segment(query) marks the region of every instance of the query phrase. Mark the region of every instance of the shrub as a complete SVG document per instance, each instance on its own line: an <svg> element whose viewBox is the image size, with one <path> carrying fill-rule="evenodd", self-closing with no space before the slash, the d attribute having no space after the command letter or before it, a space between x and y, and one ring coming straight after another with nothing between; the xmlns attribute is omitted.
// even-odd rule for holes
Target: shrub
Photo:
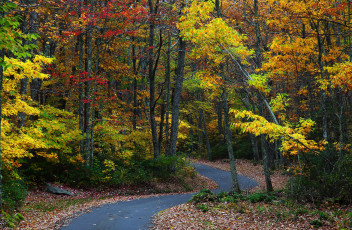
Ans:
<svg viewBox="0 0 352 230"><path fill-rule="evenodd" d="M19 176L14 170L10 173L6 171L3 171L3 179L2 184L3 182L2 190L3 202L3 206L5 210L9 210L11 211L16 209L21 206L27 194L27 187L24 182Z"/></svg>
<svg viewBox="0 0 352 230"><path fill-rule="evenodd" d="M198 204L200 205L195 206L203 212L207 212L209 208L207 205L203 204Z"/></svg>
<svg viewBox="0 0 352 230"><path fill-rule="evenodd" d="M325 199L332 199L336 201L348 203L352 201L352 193L350 192L352 189L352 154L347 153L340 159L338 159L338 153L330 151L330 154L323 153L319 156L314 154L306 154L302 161L302 165L304 165L300 174L295 176L293 183L293 188L289 192L291 196L299 200L307 200L317 202L319 202Z"/></svg>
<svg viewBox="0 0 352 230"><path fill-rule="evenodd" d="M255 193L251 194L248 198L248 199L251 203L255 203L263 201L266 202L273 202L271 201L275 200L275 196L274 196L269 193Z"/></svg>
<svg viewBox="0 0 352 230"><path fill-rule="evenodd" d="M218 200L216 194L215 194L208 189L202 189L198 194L194 195L190 201L191 202L196 204L200 203L209 202L213 202Z"/></svg>

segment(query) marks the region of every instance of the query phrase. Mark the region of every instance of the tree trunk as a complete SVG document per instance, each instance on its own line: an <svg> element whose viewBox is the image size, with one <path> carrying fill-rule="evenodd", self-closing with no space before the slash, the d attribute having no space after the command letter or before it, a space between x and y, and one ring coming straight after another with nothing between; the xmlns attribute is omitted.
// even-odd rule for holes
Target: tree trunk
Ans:
<svg viewBox="0 0 352 230"><path fill-rule="evenodd" d="M84 114L85 120L85 138L86 136L85 145L85 156L86 164L89 166L91 162L90 154L91 142L91 84L92 84L90 79L92 75L92 44L93 28L90 22L89 22L87 26L86 40L87 58L87 64L86 68L87 76L88 81L87 79L85 86L86 86L85 93L85 110ZM92 5L92 3L90 0L90 4Z"/></svg>
<svg viewBox="0 0 352 230"><path fill-rule="evenodd" d="M202 110L200 110L199 115L200 113L199 117L200 115L200 121L202 125L202 131L204 136L206 140L207 154L208 160L210 161L212 159L211 150L210 142L207 134L206 122L205 121L204 111Z"/></svg>
<svg viewBox="0 0 352 230"><path fill-rule="evenodd" d="M159 149L159 153L161 153L162 144L163 138L163 128L164 124L165 110L165 104L162 104L161 107L161 114L160 118L159 133L158 143Z"/></svg>
<svg viewBox="0 0 352 230"><path fill-rule="evenodd" d="M133 130L136 130L137 124L138 107L137 96L137 80L135 77L133 80L133 119L132 117ZM133 72L136 78L137 73L136 60L135 46L133 44L132 47L132 64ZM133 39L132 37L133 41L134 41L134 36Z"/></svg>
<svg viewBox="0 0 352 230"><path fill-rule="evenodd" d="M1 141L1 132L2 124L1 126L2 118L2 99L3 81L3 67L4 66L0 65L0 143ZM2 149L0 144L0 210L2 210ZM0 62L4 61L4 50L2 49L0 49ZM2 12L0 12L0 16L2 16ZM3 215L1 214L0 214L1 217Z"/></svg>
<svg viewBox="0 0 352 230"><path fill-rule="evenodd" d="M97 88L97 82L96 77L94 81L93 92L93 96L92 100L93 104L95 104L92 109L92 113L91 132L90 151L90 158L92 162L94 158L94 130L97 116L98 112L98 108L97 106L98 104L96 96ZM97 75L99 70L100 58L100 48L101 40L99 37L96 41L96 49L95 68L95 72L94 70L95 75Z"/></svg>
<svg viewBox="0 0 352 230"><path fill-rule="evenodd" d="M255 161L259 161L260 159L258 148L257 138L252 134L249 134L251 142L253 154L253 157Z"/></svg>
<svg viewBox="0 0 352 230"><path fill-rule="evenodd" d="M169 118L170 102L171 82L171 34L169 30L168 33L168 45L166 61L166 104L165 131L165 149L168 150L169 146Z"/></svg>
<svg viewBox="0 0 352 230"><path fill-rule="evenodd" d="M224 143L225 137L223 129L223 119L222 121L223 113L222 115L223 108L223 104L221 98L219 98L218 103L217 109L218 125L218 139L219 145L225 144Z"/></svg>
<svg viewBox="0 0 352 230"><path fill-rule="evenodd" d="M266 139L264 135L261 135L261 146L263 158L263 165L265 178L266 186L267 191L269 192L273 191L272 182L271 182L269 164L267 151L266 144Z"/></svg>
<svg viewBox="0 0 352 230"><path fill-rule="evenodd" d="M23 76L25 77L20 81L20 95L22 96L22 100L26 100L25 98L27 94L28 77L27 76ZM25 113L21 112L19 112L18 115L18 127L20 128L25 126ZM28 24L26 19L26 15L23 15L22 30L23 34L27 34L29 33ZM26 40L22 42L24 45L28 45L29 41ZM29 0L25 1L25 4L30 4ZM29 58L24 58L24 62L25 61Z"/></svg>
<svg viewBox="0 0 352 230"><path fill-rule="evenodd" d="M222 95L223 97L224 114L225 124L226 143L227 145L228 153L230 161L230 165L232 180L232 190L237 193L241 192L238 181L235 159L233 151L232 140L232 134L230 128L229 114L228 99L228 93L225 87Z"/></svg>
<svg viewBox="0 0 352 230"><path fill-rule="evenodd" d="M183 80L184 76L185 56L186 43L187 42L183 41L182 37L179 37L179 41L178 60L176 72L176 80L174 93L173 97L172 116L172 122L171 127L170 140L169 155L174 156L176 155L176 148L178 132L179 122L179 115L181 96Z"/></svg>
<svg viewBox="0 0 352 230"><path fill-rule="evenodd" d="M78 106L79 126L80 131L81 129L81 134L84 135L84 108L83 99L84 95L83 88L82 75L84 66L84 62L83 57L84 59L83 48L83 33L81 33L77 38L79 57L79 63L78 67L79 69L78 73L79 77L78 90ZM84 144L85 146L85 141L83 137L80 143L80 152L83 157L84 155L85 149Z"/></svg>
<svg viewBox="0 0 352 230"><path fill-rule="evenodd" d="M198 152L201 156L203 150L202 149L203 143L203 139L202 124L202 120L200 116L200 114L198 114L198 130L197 128L198 132Z"/></svg>
<svg viewBox="0 0 352 230"><path fill-rule="evenodd" d="M157 126L155 118L155 109L156 105L155 94L155 75L153 70L154 68L153 50L154 44L154 32L155 26L152 21L150 24L149 38L148 57L148 66L149 88L150 93L149 108L149 116L152 135L152 139L154 154L154 159L158 158L160 154L159 151L158 141ZM152 8L150 12L153 12Z"/></svg>
<svg viewBox="0 0 352 230"><path fill-rule="evenodd" d="M42 80L40 79L33 79L30 84L30 89L31 99L35 101L39 101L39 97L40 89L42 84ZM30 12L29 21L29 33L34 34L38 33L37 28L38 27L36 23L38 17L38 13L33 10ZM36 4L37 2L37 0L32 0L31 3L32 4ZM34 44L38 42L36 40L32 40L31 43Z"/></svg>
<svg viewBox="0 0 352 230"><path fill-rule="evenodd" d="M259 23L258 6L258 0L254 0L254 15L255 19L254 20L254 24L256 36L256 48L255 53L256 57L255 60L256 64L256 68L261 68L262 64L262 59L261 42L261 35Z"/></svg>

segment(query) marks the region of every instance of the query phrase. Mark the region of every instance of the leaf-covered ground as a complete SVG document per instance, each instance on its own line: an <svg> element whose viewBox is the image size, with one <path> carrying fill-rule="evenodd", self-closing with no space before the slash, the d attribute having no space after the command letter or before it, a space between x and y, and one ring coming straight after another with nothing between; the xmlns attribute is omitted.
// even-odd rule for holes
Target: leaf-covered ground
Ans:
<svg viewBox="0 0 352 230"><path fill-rule="evenodd" d="M330 209L327 207L317 210L305 204L301 207L295 206L288 207L288 204L267 204L263 202L255 203L251 203L246 201L235 203L209 203L203 204L208 210L204 212L195 205L190 203L178 206L165 210L156 217L154 228L155 230L176 229L200 229L269 229L308 229L312 228L327 229L349 229L352 227L351 216L348 212L348 207L341 207L338 209Z"/></svg>
<svg viewBox="0 0 352 230"><path fill-rule="evenodd" d="M326 229L352 229L352 206L344 206L331 203L327 203L323 204L318 208L310 204L301 204L290 201L288 201L278 193L278 199L270 203L260 202L252 203L247 200L245 201L241 200L236 202L208 202L200 204L189 203L177 206L163 211L155 216L154 225L154 230L179 229L193 229L197 230L206 229L309 229L313 228ZM244 160L237 160L236 164L238 173L256 180L261 185L248 192L256 192L265 188L265 184L262 166L261 164L254 166L251 162ZM272 178L273 185L275 189L281 189L286 185L288 177L278 171L273 173ZM228 162L224 161L209 162L205 161L198 161L207 165L225 170L229 170L229 166Z"/></svg>
<svg viewBox="0 0 352 230"><path fill-rule="evenodd" d="M164 182L156 181L148 185L138 187L132 186L128 186L117 189L111 189L99 190L95 189L87 190L74 189L60 185L56 185L73 193L73 196L55 195L43 191L44 189L29 192L22 209L20 211L25 218L25 221L21 221L17 229L41 229L46 230L53 229L57 229L75 216L85 212L89 212L91 208L105 204L115 202L142 198L162 193L183 193L193 191L198 191L204 188L210 187L212 189L216 188L217 184L209 179L201 176L196 176L183 181L177 180L177 179Z"/></svg>

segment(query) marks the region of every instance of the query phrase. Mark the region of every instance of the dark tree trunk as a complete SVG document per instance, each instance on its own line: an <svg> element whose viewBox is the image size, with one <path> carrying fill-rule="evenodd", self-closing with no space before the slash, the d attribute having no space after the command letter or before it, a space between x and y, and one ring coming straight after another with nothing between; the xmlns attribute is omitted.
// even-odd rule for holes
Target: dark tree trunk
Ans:
<svg viewBox="0 0 352 230"><path fill-rule="evenodd" d="M166 104L165 131L165 149L168 150L169 146L169 118L170 102L171 82L171 34L169 30L168 33L168 45L166 61Z"/></svg>
<svg viewBox="0 0 352 230"><path fill-rule="evenodd" d="M217 109L218 125L218 140L220 145L224 144L225 137L223 127L223 118L222 120L223 115L222 110L223 112L223 104L221 98L219 98L218 103Z"/></svg>
<svg viewBox="0 0 352 230"><path fill-rule="evenodd" d="M133 119L132 117L133 130L136 130L137 124L138 109L137 96L137 80L135 77L133 80ZM137 60L136 59L135 47L136 46L132 45L132 64L133 72L136 77L137 73L137 68L136 64ZM134 38L133 39L134 41Z"/></svg>
<svg viewBox="0 0 352 230"><path fill-rule="evenodd" d="M90 155L91 151L90 152L91 144L91 87L92 83L91 80L87 80L85 84L85 101L86 99L85 106L84 116L85 124L85 156L86 164L90 166L91 160L92 160ZM89 22L87 26L86 39L87 59L86 66L87 78L90 79L92 75L92 45L93 27L91 23ZM90 1L91 6L92 5L92 1Z"/></svg>
<svg viewBox="0 0 352 230"><path fill-rule="evenodd" d="M261 42L261 34L259 22L258 7L258 0L254 0L254 15L255 19L254 20L254 24L256 36L256 40L255 53L256 57L255 60L256 64L256 68L261 68L262 64L262 59Z"/></svg>
<svg viewBox="0 0 352 230"><path fill-rule="evenodd" d="M22 96L22 100L26 100L25 97L27 96L27 92L28 78L29 77L25 76L24 77L20 82L20 95ZM18 127L20 128L25 126L25 120L26 118L25 113L21 112L19 112L18 115ZM29 23L27 23L26 16L25 14L23 17L22 28L23 35L24 34L28 34L29 32ZM23 43L24 45L28 45L29 43L30 42L25 40ZM26 4L30 4L30 1L26 0L25 3ZM29 58L25 58L24 61L25 61Z"/></svg>
<svg viewBox="0 0 352 230"><path fill-rule="evenodd" d="M173 97L172 116L171 131L170 136L170 140L169 155L174 156L176 155L176 146L178 133L179 119L179 114L181 98L182 87L184 75L185 57L186 42L184 41L183 41L182 37L179 37L179 41L178 60L176 71L176 80L174 93Z"/></svg>
<svg viewBox="0 0 352 230"><path fill-rule="evenodd" d="M84 52L83 47L83 33L77 36L79 37L77 38L79 57L79 69L78 76L79 74L78 93L78 106L79 126L80 131L81 129L81 134L84 135L84 106L83 99L84 95L82 77L81 75L83 71L84 66L83 53ZM83 137L80 143L80 152L83 157L84 155L85 149L84 144L85 146L85 141Z"/></svg>
<svg viewBox="0 0 352 230"><path fill-rule="evenodd" d="M1 140L1 132L2 110L2 99L3 81L3 67L4 66L0 65L0 142ZM0 144L0 210L2 210L2 149ZM2 49L0 49L0 61L3 61L4 59L4 50ZM0 12L0 16L2 16L2 12ZM1 217L2 215L2 214L0 215Z"/></svg>
<svg viewBox="0 0 352 230"><path fill-rule="evenodd" d="M161 107L161 115L160 119L159 132L158 144L159 148L159 153L161 153L161 152L163 137L164 120L165 114L165 104L162 104Z"/></svg>
<svg viewBox="0 0 352 230"><path fill-rule="evenodd" d="M251 142L253 154L253 157L255 161L259 161L260 159L258 148L258 144L257 139L253 134L249 134Z"/></svg>
<svg viewBox="0 0 352 230"><path fill-rule="evenodd" d="M212 159L211 150L210 142L207 134L206 122L205 120L204 111L202 110L200 110L199 114L201 125L202 123L202 131L204 136L206 140L207 154L208 160L211 160Z"/></svg>
<svg viewBox="0 0 352 230"><path fill-rule="evenodd" d="M93 104L95 104L92 109L92 116L91 129L90 154L90 158L92 162L94 158L94 130L96 123L98 113L98 104L96 96L97 88L97 81L95 78L94 83L93 92L93 96L92 100ZM96 49L95 68L95 72L94 70L95 75L97 75L99 70L100 58L100 48L101 40L99 37L96 41Z"/></svg>
<svg viewBox="0 0 352 230"><path fill-rule="evenodd" d="M35 101L39 101L39 97L40 89L42 84L42 80L40 79L33 79L30 84L30 89L31 89L30 93L31 95L31 99ZM37 23L38 13L33 10L30 12L29 19L29 33L34 34L38 33L37 28L38 28ZM32 0L31 3L32 4L36 4L37 2L37 0ZM38 42L34 40L31 41L32 44L36 44Z"/></svg>
<svg viewBox="0 0 352 230"><path fill-rule="evenodd" d="M202 154L203 148L202 150L203 144L203 139L202 124L202 120L200 114L198 114L198 130L197 128L198 132L198 153L201 154Z"/></svg>
<svg viewBox="0 0 352 230"><path fill-rule="evenodd" d="M265 178L266 186L267 191L269 192L273 191L272 182L271 183L270 173L268 157L267 149L266 144L266 139L264 135L261 135L261 146L263 158L263 165Z"/></svg>
<svg viewBox="0 0 352 230"><path fill-rule="evenodd" d="M226 89L225 88L222 96L223 96L224 115L225 123L226 145L227 144L228 153L230 161L230 165L232 180L232 189L234 192L241 193L238 181L235 159L233 151L232 142L232 134L230 128L229 114L228 99L228 93Z"/></svg>
<svg viewBox="0 0 352 230"><path fill-rule="evenodd" d="M156 68L158 64L159 59L162 45L162 33L160 30L160 38L159 47L157 55L158 55L156 60L154 64L154 60L153 56L154 38L154 34L155 26L152 21L151 23L150 21L149 41L148 58L148 67L149 89L150 93L149 108L149 116L152 134L152 138L154 153L154 159L158 158L160 154L160 150L158 138L157 125L155 118L155 111L157 102L155 96L155 82ZM157 6L155 6L154 12L152 7L150 5L150 12L152 12L156 13L157 11Z"/></svg>

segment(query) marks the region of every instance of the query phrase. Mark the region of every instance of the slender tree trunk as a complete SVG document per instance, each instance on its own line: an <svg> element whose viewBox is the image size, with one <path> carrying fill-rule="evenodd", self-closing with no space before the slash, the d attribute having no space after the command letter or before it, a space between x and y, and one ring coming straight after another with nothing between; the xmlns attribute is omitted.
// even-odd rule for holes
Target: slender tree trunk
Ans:
<svg viewBox="0 0 352 230"><path fill-rule="evenodd" d="M259 22L258 7L258 0L254 0L254 15L255 19L254 20L254 24L256 36L256 44L255 49L256 61L256 66L257 68L261 68L262 64L262 59L261 42L261 34Z"/></svg>
<svg viewBox="0 0 352 230"><path fill-rule="evenodd" d="M325 79L325 73L324 66L322 58L324 53L324 46L322 38L319 32L319 22L317 22L316 27L317 38L318 46L318 62L320 73L322 79ZM323 92L322 95L322 126L323 136L324 140L328 141L328 134L327 115L327 108L326 110L327 102L327 97L326 92Z"/></svg>
<svg viewBox="0 0 352 230"><path fill-rule="evenodd" d="M87 67L86 65L87 76L88 80L86 81L85 98L86 102L85 103L85 111L84 115L85 119L85 156L86 164L89 166L91 162L90 154L91 142L91 87L92 83L90 79L92 75L92 45L93 27L90 21L87 26L86 38L87 60ZM90 1L91 6L92 5L92 1Z"/></svg>
<svg viewBox="0 0 352 230"><path fill-rule="evenodd" d="M138 109L137 96L137 81L136 77L133 80L133 116L132 120L133 126L133 130L136 130L137 124ZM132 45L132 64L133 72L135 76L137 75L137 68L136 64L137 60L136 61L135 45ZM134 38L132 38L133 40L134 42Z"/></svg>
<svg viewBox="0 0 352 230"><path fill-rule="evenodd" d="M39 101L39 97L40 89L42 84L42 80L40 79L33 79L30 84L31 92L30 90L31 98L31 99L35 101ZM38 13L33 10L30 12L29 25L29 32L32 34L36 34L37 32L37 23ZM37 2L37 0L32 0L31 2L32 4L36 4ZM34 40L30 42L33 44L36 44L37 42L38 41Z"/></svg>
<svg viewBox="0 0 352 230"><path fill-rule="evenodd" d="M235 192L239 193L241 192L238 181L236 166L235 160L232 143L232 134L230 128L229 114L228 99L228 93L226 89L225 87L222 95L223 97L224 114L225 124L226 143L227 145L228 153L230 161L230 165L232 180L232 190Z"/></svg>
<svg viewBox="0 0 352 230"><path fill-rule="evenodd" d="M272 182L271 183L270 172L269 166L268 155L266 145L266 139L264 135L261 135L261 146L263 158L263 165L265 178L266 186L267 191L269 192L273 191Z"/></svg>
<svg viewBox="0 0 352 230"><path fill-rule="evenodd" d="M0 65L0 142L1 144L1 132L2 124L1 126L2 118L2 99L3 81L3 67L4 66ZM0 211L2 210L2 149L0 144ZM0 49L0 61L4 61L4 50L2 49ZM2 12L0 12L0 16L2 16ZM0 213L0 218L2 215L2 213Z"/></svg>
<svg viewBox="0 0 352 230"><path fill-rule="evenodd" d="M92 103L94 104L92 110L91 134L90 149L90 158L92 162L94 158L94 130L97 116L98 112L98 104L96 96L97 88L97 82L96 77L94 81L94 82ZM101 40L99 37L96 41L97 48L96 49L95 68L95 72L94 70L95 75L97 75L99 70L100 60L100 48Z"/></svg>
<svg viewBox="0 0 352 230"><path fill-rule="evenodd" d="M81 131L82 136L84 136L85 129L84 120L84 105L83 101L84 95L82 78L83 78L82 74L84 70L84 47L83 49L84 44L83 37L83 33L82 33L78 35L77 40L79 61L78 66L78 81L79 79L78 86L78 108L79 124L79 128ZM80 142L80 152L82 156L84 156L85 150L85 140L83 137ZM80 18L81 15L81 8L82 2L80 2L79 5L79 10L78 14Z"/></svg>
<svg viewBox="0 0 352 230"><path fill-rule="evenodd" d="M252 134L249 134L251 142L253 154L253 157L255 161L259 161L260 159L258 148L257 138Z"/></svg>
<svg viewBox="0 0 352 230"><path fill-rule="evenodd" d="M222 120L223 115L222 110L223 112L223 104L221 98L219 98L218 103L217 109L218 125L218 139L219 145L222 145L224 143L225 137L223 129L223 118Z"/></svg>
<svg viewBox="0 0 352 230"><path fill-rule="evenodd" d="M163 135L164 120L165 114L165 104L162 104L161 107L161 114L160 118L159 133L158 144L159 148L159 152L160 154L162 149Z"/></svg>
<svg viewBox="0 0 352 230"><path fill-rule="evenodd" d="M20 95L22 96L22 100L26 100L25 98L27 94L28 77L27 76L23 76L25 77L20 81ZM18 115L18 127L20 128L25 126L25 117L26 119L25 113L21 112L19 112ZM28 34L29 32L28 26L29 26L26 19L26 15L24 15L23 18L22 26L22 30L23 34ZM29 41L25 41L27 40L23 41L24 45L28 45L29 43ZM26 0L25 3L26 4L30 4L30 1ZM25 61L29 58L25 58L24 61Z"/></svg>
<svg viewBox="0 0 352 230"><path fill-rule="evenodd" d="M211 148L209 138L207 134L206 122L205 121L204 111L202 110L200 110L199 114L201 125L202 123L202 131L206 141L207 153L208 160L211 160L212 159Z"/></svg>
<svg viewBox="0 0 352 230"><path fill-rule="evenodd" d="M170 137L169 155L174 156L176 155L176 148L178 132L179 122L179 114L181 98L182 87L184 75L185 57L186 42L184 41L183 41L182 37L179 37L179 41L178 60L176 72L176 80L174 93L173 97L172 116L171 130Z"/></svg>
<svg viewBox="0 0 352 230"><path fill-rule="evenodd" d="M165 149L168 150L169 146L169 118L170 102L171 82L171 33L172 32L168 31L168 45L166 61L166 104L165 131Z"/></svg>
<svg viewBox="0 0 352 230"><path fill-rule="evenodd" d="M157 126L155 118L155 109L156 105L155 94L155 75L153 70L154 68L153 50L154 44L154 32L155 26L152 21L151 23L150 21L149 39L148 58L148 67L149 87L150 93L149 108L150 106L149 113L150 124L151 126L152 138L154 154L154 159L158 158L160 154L159 151L158 141ZM152 8L150 12L153 12Z"/></svg>

